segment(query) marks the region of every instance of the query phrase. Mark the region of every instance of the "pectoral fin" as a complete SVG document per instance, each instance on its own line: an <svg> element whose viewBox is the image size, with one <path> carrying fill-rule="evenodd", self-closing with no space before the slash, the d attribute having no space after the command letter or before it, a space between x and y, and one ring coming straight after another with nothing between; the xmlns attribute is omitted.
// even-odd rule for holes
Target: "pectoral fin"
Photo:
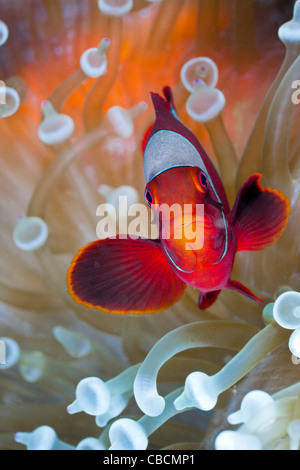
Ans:
<svg viewBox="0 0 300 470"><path fill-rule="evenodd" d="M260 184L261 174L254 174L244 183L237 196L232 212L233 222L236 232L237 246L236 251L251 251L263 249L270 245L278 239L282 233L287 223L289 215L289 201L283 194L276 190L270 189L263 189Z"/></svg>
<svg viewBox="0 0 300 470"><path fill-rule="evenodd" d="M89 307L112 313L122 314L131 313L137 314L152 313L166 309L175 303L184 295L185 283L180 280L169 266L160 242L141 238L137 239L116 237L92 242L80 250L74 259L68 272L67 281L70 293L75 301Z"/></svg>

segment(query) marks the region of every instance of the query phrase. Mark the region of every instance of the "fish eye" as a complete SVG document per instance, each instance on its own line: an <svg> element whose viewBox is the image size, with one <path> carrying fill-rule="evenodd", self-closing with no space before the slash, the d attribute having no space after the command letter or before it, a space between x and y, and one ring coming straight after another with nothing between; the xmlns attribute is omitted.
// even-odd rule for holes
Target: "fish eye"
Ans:
<svg viewBox="0 0 300 470"><path fill-rule="evenodd" d="M199 180L201 187L204 191L207 191L208 189L208 181L206 175L201 171L200 170L199 176Z"/></svg>
<svg viewBox="0 0 300 470"><path fill-rule="evenodd" d="M150 192L148 188L147 189L146 187L144 196L146 201L149 206L150 208L151 206L152 205L154 201L152 193Z"/></svg>

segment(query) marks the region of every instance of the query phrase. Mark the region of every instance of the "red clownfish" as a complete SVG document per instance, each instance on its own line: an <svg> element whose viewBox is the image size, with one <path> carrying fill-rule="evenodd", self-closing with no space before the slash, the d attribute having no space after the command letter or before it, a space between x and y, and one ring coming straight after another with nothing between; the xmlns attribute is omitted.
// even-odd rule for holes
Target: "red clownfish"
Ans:
<svg viewBox="0 0 300 470"><path fill-rule="evenodd" d="M231 210L220 178L213 164L196 137L179 119L174 108L171 89L164 87L165 100L156 93L151 94L156 114L156 120L145 142L144 157L144 171L146 183L145 200L152 210L158 226L159 236L158 240L123 238L117 237L94 241L81 249L74 259L68 272L67 280L70 293L76 301L90 307L117 314L133 313L138 314L158 312L171 306L183 296L187 284L199 290L198 306L202 309L208 308L215 300L223 288L231 289L261 302L249 289L230 277L236 252L262 250L277 240L287 224L289 213L289 200L276 190L262 188L260 184L261 174L251 175L238 192L235 202ZM180 210L170 211L173 206ZM199 240L193 241L192 234Z"/></svg>

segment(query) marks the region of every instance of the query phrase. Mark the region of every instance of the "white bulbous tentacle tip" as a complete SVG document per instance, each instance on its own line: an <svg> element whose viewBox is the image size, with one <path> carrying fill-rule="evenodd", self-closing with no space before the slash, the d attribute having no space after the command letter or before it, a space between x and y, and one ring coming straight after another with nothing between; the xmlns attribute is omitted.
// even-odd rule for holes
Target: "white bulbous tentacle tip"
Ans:
<svg viewBox="0 0 300 470"><path fill-rule="evenodd" d="M267 393L263 391L259 390L253 390L245 395L241 403L240 410L237 411L231 414L227 417L228 422L232 425L243 423L247 423L249 419L265 406L269 405L274 402L273 398Z"/></svg>
<svg viewBox="0 0 300 470"><path fill-rule="evenodd" d="M119 220L127 220L127 215L126 210L122 210L123 204L130 208L139 202L139 195L137 190L133 187L129 185L123 185L115 188L111 191L108 190L108 187L104 188L104 192L106 195L107 202L103 206L104 210L104 206L108 215L116 221L117 216ZM99 192L104 195L101 191L101 186Z"/></svg>
<svg viewBox="0 0 300 470"><path fill-rule="evenodd" d="M274 304L273 311L273 315L275 320L282 328L289 329L296 329L300 327L300 292L290 291L282 294L277 298Z"/></svg>
<svg viewBox="0 0 300 470"><path fill-rule="evenodd" d="M213 88L217 85L219 75L217 66L213 60L207 57L197 57L186 62L182 68L180 74L182 83L185 88L191 93L192 93L195 87L195 80L201 79L209 87Z"/></svg>
<svg viewBox="0 0 300 470"><path fill-rule="evenodd" d="M58 113L54 108L51 102L46 100L41 104L42 111L44 118L39 126L38 131L38 135L40 139L44 144L49 145L57 145L66 141L71 137L74 132L75 128L74 122L71 117L67 116L68 115Z"/></svg>
<svg viewBox="0 0 300 470"><path fill-rule="evenodd" d="M184 391L182 393L174 402L174 405L177 410L181 410L188 408L195 407L204 411L208 411L214 408L216 404L218 399L219 391L216 386L214 378L202 372L193 372L187 376L185 383Z"/></svg>
<svg viewBox="0 0 300 470"><path fill-rule="evenodd" d="M72 414L83 411L87 414L94 416L96 416L107 412L110 406L111 399L111 395L109 390L106 384L100 379L96 377L88 377L81 380L78 384L76 388L76 399L67 408L67 413Z"/></svg>
<svg viewBox="0 0 300 470"><path fill-rule="evenodd" d="M186 108L187 112L191 118L198 122L206 123L216 118L221 113L225 106L226 102L224 95L221 91L215 88L206 85L204 81L198 78L195 82L194 88L186 103Z"/></svg>
<svg viewBox="0 0 300 470"><path fill-rule="evenodd" d="M110 41L108 38L104 38L99 44L98 48L91 48L85 51L82 55L80 61L80 65L82 70L87 77L97 78L105 74L107 69L107 64L106 51L110 45Z"/></svg>
<svg viewBox="0 0 300 470"><path fill-rule="evenodd" d="M108 200L110 196L115 190L116 188L113 187L109 185L102 183L104 184L99 185L98 187L98 191L108 202Z"/></svg>
<svg viewBox="0 0 300 470"><path fill-rule="evenodd" d="M18 220L15 228L13 232L13 240L16 246L20 249L26 251L34 251L39 249L44 246L48 238L48 227L45 221L39 217L22 217Z"/></svg>
<svg viewBox="0 0 300 470"><path fill-rule="evenodd" d="M81 358L86 356L90 353L91 349L91 342L85 338L81 335L77 333L60 326L55 326L53 329L53 334L57 341L61 344L71 357L77 358Z"/></svg>
<svg viewBox="0 0 300 470"><path fill-rule="evenodd" d="M111 442L110 450L145 450L148 445L148 436L145 430L142 425L135 421L131 419L127 418L123 418L113 422L109 430L109 438Z"/></svg>
<svg viewBox="0 0 300 470"><path fill-rule="evenodd" d="M1 20L0 21L0 46L4 45L6 42L9 36L9 30L7 24Z"/></svg>
<svg viewBox="0 0 300 470"><path fill-rule="evenodd" d="M300 327L298 327L298 328L294 330L289 339L289 343L288 343L290 351L296 358L300 358Z"/></svg>
<svg viewBox="0 0 300 470"><path fill-rule="evenodd" d="M124 139L130 138L134 131L134 120L142 114L147 108L147 104L144 102L140 102L133 106L131 109L127 110L119 106L114 106L110 108L107 112L106 117L106 121L109 129L120 137Z"/></svg>
<svg viewBox="0 0 300 470"><path fill-rule="evenodd" d="M49 450L54 448L57 437L56 433L54 429L48 426L41 426L30 432L19 432L14 435L15 441L26 446L28 450Z"/></svg>
<svg viewBox="0 0 300 470"><path fill-rule="evenodd" d="M42 425L37 428L31 432L17 432L14 437L15 441L26 446L27 450L72 450L75 448L73 446L58 439L57 435L54 429L46 425Z"/></svg>
<svg viewBox="0 0 300 470"><path fill-rule="evenodd" d="M136 378L134 382L133 389L135 399L138 406L142 412L149 416L154 417L161 415L165 408L165 402L164 398L157 393L156 387L153 383L151 379L147 376L137 374Z"/></svg>
<svg viewBox="0 0 300 470"><path fill-rule="evenodd" d="M4 82L0 81L0 118L6 118L11 116L15 114L19 108L21 100L19 95L17 91L13 88L6 86Z"/></svg>
<svg viewBox="0 0 300 470"><path fill-rule="evenodd" d="M139 194L137 190L133 186L127 185L122 185L116 188L111 187L103 184L99 186L98 190L100 194L102 194L106 199L108 204L112 204L116 209L119 207L120 198L126 198L128 206L135 204L139 202Z"/></svg>
<svg viewBox="0 0 300 470"><path fill-rule="evenodd" d="M297 0L294 5L293 15L293 19L279 27L278 34L281 41L286 44L291 43L300 43L300 0Z"/></svg>
<svg viewBox="0 0 300 470"><path fill-rule="evenodd" d="M34 383L41 379L45 373L46 367L46 357L43 352L36 350L34 351L24 352L22 355L22 360L20 361L19 368L20 373L25 380L30 383Z"/></svg>
<svg viewBox="0 0 300 470"><path fill-rule="evenodd" d="M20 348L18 344L14 339L7 337L1 337L0 340L0 370L3 370L8 369L12 367L16 364L18 363L20 356L21 352Z"/></svg>
<svg viewBox="0 0 300 470"><path fill-rule="evenodd" d="M91 437L86 437L88 438L85 438L78 443L76 447L76 450L107 450L107 448L105 446L99 439Z"/></svg>
<svg viewBox="0 0 300 470"><path fill-rule="evenodd" d="M249 433L242 433L238 431L233 431L227 430L222 432L216 437L215 444L215 449L218 450L262 450L262 446L261 442L259 438Z"/></svg>
<svg viewBox="0 0 300 470"><path fill-rule="evenodd" d="M129 13L133 6L133 0L98 0L98 7L101 12L107 15L112 16L119 17L123 16L128 13Z"/></svg>

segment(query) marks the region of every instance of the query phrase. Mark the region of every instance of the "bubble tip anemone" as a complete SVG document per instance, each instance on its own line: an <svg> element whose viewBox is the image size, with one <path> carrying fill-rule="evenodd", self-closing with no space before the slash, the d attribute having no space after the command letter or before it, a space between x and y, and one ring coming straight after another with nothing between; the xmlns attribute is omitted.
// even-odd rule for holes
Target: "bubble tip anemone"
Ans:
<svg viewBox="0 0 300 470"><path fill-rule="evenodd" d="M194 88L191 94L186 103L186 109L189 116L197 122L206 123L211 121L218 117L224 108L226 103L225 95L219 90L215 88L209 86L201 79L196 79L194 82Z"/></svg>
<svg viewBox="0 0 300 470"><path fill-rule="evenodd" d="M300 327L300 293L295 291L289 291L281 294L276 300L273 307L273 316L275 320L282 328L295 330Z"/></svg>
<svg viewBox="0 0 300 470"><path fill-rule="evenodd" d="M14 339L7 337L1 337L0 339L5 358L5 360L4 361L0 363L0 370L8 369L12 367L16 364L18 363L21 354L21 350L18 344Z"/></svg>
<svg viewBox="0 0 300 470"><path fill-rule="evenodd" d="M109 430L109 437L111 442L111 446L108 450L145 450L148 445L148 437L146 432L142 425L135 421L131 419L127 418L123 418L114 422L111 426Z"/></svg>
<svg viewBox="0 0 300 470"><path fill-rule="evenodd" d="M7 24L1 20L0 21L0 47L5 44L9 36L9 30Z"/></svg>
<svg viewBox="0 0 300 470"><path fill-rule="evenodd" d="M93 437L88 437L83 439L77 444L76 449L77 450L107 450L107 449L103 443L98 439Z"/></svg>
<svg viewBox="0 0 300 470"><path fill-rule="evenodd" d="M115 2L111 0L98 0L98 6L101 12L109 16L117 17L121 17L129 13L133 6L133 0L122 0L118 2Z"/></svg>
<svg viewBox="0 0 300 470"><path fill-rule="evenodd" d="M48 227L46 222L42 218L38 217L30 216L32 217L23 217L17 220L16 226L13 232L13 240L16 246L20 249L24 251L34 251L39 249L44 246L48 238Z"/></svg>
<svg viewBox="0 0 300 470"><path fill-rule="evenodd" d="M298 43L300 40L300 1L298 0L297 0L294 5L293 18L289 21L281 26L280 27L278 31L278 35L280 39L283 43Z"/></svg>
<svg viewBox="0 0 300 470"><path fill-rule="evenodd" d="M241 403L240 410L237 411L228 415L227 420L229 424L234 425L242 423L246 423L252 416L262 408L267 405L274 402L273 398L267 393L263 391L259 390L253 390L245 395Z"/></svg>
<svg viewBox="0 0 300 470"><path fill-rule="evenodd" d="M58 439L57 435L55 431L52 427L46 425L42 425L37 428L31 432L17 432L14 437L15 441L26 446L28 450L73 450L74 447Z"/></svg>
<svg viewBox="0 0 300 470"><path fill-rule="evenodd" d="M61 344L71 357L77 358L81 358L86 356L90 353L91 349L91 342L85 338L81 335L77 333L60 326L55 326L53 329L53 334L57 341Z"/></svg>
<svg viewBox="0 0 300 470"><path fill-rule="evenodd" d="M0 104L0 118L6 118L11 116L15 114L18 110L20 106L21 101L19 93L13 88L6 86L4 88L4 103ZM2 91L1 90L1 95L2 95ZM1 97L1 102L2 100L2 96Z"/></svg>
<svg viewBox="0 0 300 470"><path fill-rule="evenodd" d="M105 74L107 70L107 62L106 51L110 44L110 38L104 38L99 44L98 48L92 48L88 49L81 55L80 62L80 67L83 72L87 77L98 78Z"/></svg>
<svg viewBox="0 0 300 470"><path fill-rule="evenodd" d="M143 377L139 375L137 375L138 380L135 380L134 385L134 395L137 403L140 409L147 415L153 417L159 416L164 411L165 407L165 402L164 398L156 393L156 390L152 390L152 385L148 390L148 382L147 377Z"/></svg>
<svg viewBox="0 0 300 470"><path fill-rule="evenodd" d="M214 378L202 372L193 372L187 376L185 383L185 388L181 395L174 401L174 405L177 410L182 410L186 408L195 407L200 409L204 411L208 411L214 408L217 402L218 397L219 393L215 383Z"/></svg>
<svg viewBox="0 0 300 470"><path fill-rule="evenodd" d="M148 106L146 102L143 101L138 103L128 110L127 110L120 106L113 106L107 111L106 116L106 122L109 129L120 137L124 139L131 137L134 131L134 120L138 117L146 110Z"/></svg>
<svg viewBox="0 0 300 470"><path fill-rule="evenodd" d="M66 141L73 135L75 128L74 122L70 116L63 114L58 113L55 109L50 101L46 100L42 102L41 107L44 118L39 126L38 131L38 136L41 141L46 145L53 146L60 144Z"/></svg>
<svg viewBox="0 0 300 470"><path fill-rule="evenodd" d="M107 412L110 406L111 395L109 390L106 384L100 379L96 377L86 377L79 382L76 388L76 398L67 408L67 413L72 414L83 411L87 414L94 416L100 415Z"/></svg>
<svg viewBox="0 0 300 470"><path fill-rule="evenodd" d="M219 75L218 68L216 64L211 58L207 57L196 57L186 62L181 69L180 75L182 83L186 90L192 93L195 87L195 80L201 79L209 87L213 88L217 85Z"/></svg>

